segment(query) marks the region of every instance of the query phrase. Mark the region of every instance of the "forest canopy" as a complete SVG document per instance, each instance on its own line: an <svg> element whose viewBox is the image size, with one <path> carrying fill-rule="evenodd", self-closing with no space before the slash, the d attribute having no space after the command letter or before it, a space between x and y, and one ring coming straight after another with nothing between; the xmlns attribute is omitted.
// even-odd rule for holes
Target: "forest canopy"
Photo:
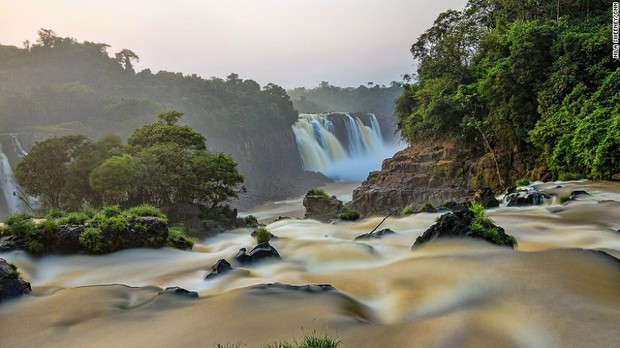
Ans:
<svg viewBox="0 0 620 348"><path fill-rule="evenodd" d="M529 152L538 155L554 173L580 173L592 178L609 178L620 171L620 105L620 72L617 62L612 61L610 3L602 0L528 1L470 0L462 11L450 10L439 15L432 26L410 48L418 67L416 74L407 77L402 95L398 98L396 108L399 128L404 139L410 142L431 138L459 139L462 144L471 145L487 138L495 151L504 153Z"/></svg>

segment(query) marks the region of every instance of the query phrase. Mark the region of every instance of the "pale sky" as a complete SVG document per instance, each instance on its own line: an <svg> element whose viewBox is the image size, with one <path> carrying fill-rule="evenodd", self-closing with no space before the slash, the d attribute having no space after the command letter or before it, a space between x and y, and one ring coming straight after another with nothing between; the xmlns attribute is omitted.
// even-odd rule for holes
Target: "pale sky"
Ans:
<svg viewBox="0 0 620 348"><path fill-rule="evenodd" d="M370 81L382 84L395 80L400 81L403 74L413 72L413 62L409 49L418 36L431 25L438 14L448 9L462 9L466 0L179 0L0 0L0 44L21 46L24 40L36 41L38 28L53 29L60 37L73 37L79 40L111 44L108 52L112 55L125 47L133 51L141 58L135 69L150 68L154 73L160 70L196 74L205 78L214 76L223 78L233 72L239 74L241 78L255 80L262 85L272 82L287 88L300 86L315 87L322 81L329 81L332 85L357 87Z"/></svg>

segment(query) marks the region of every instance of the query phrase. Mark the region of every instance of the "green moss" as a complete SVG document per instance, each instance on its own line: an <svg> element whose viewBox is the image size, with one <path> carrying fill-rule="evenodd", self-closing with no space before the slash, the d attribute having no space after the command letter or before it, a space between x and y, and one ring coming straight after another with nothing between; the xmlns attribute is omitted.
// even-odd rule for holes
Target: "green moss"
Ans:
<svg viewBox="0 0 620 348"><path fill-rule="evenodd" d="M61 219L62 223L62 224L77 225L84 225L87 221L91 219L92 218L88 215L80 211L76 212L74 212L67 215L65 218Z"/></svg>
<svg viewBox="0 0 620 348"><path fill-rule="evenodd" d="M189 237L183 232L183 227L173 227L169 229L168 237L166 243L167 246L171 247L175 247L179 244L178 241L182 241L184 245L185 244L190 245L190 249L196 243L193 239Z"/></svg>
<svg viewBox="0 0 620 348"><path fill-rule="evenodd" d="M562 205L563 204L571 200L571 197L569 196L563 196L559 197L559 201Z"/></svg>
<svg viewBox="0 0 620 348"><path fill-rule="evenodd" d="M523 179L518 179L515 184L517 185L515 186L526 186L530 184L530 180L527 178L521 178Z"/></svg>
<svg viewBox="0 0 620 348"><path fill-rule="evenodd" d="M50 219L56 219L61 218L67 216L67 212L63 210L57 209L51 209L45 216L45 218Z"/></svg>
<svg viewBox="0 0 620 348"><path fill-rule="evenodd" d="M103 231L108 232L114 234L120 234L128 232L128 223L127 218L123 215L117 215L112 217L108 217L107 219L103 219L99 225L99 228Z"/></svg>
<svg viewBox="0 0 620 348"><path fill-rule="evenodd" d="M26 214L19 214L13 216L5 221L6 226L5 229L5 233L28 239L32 238L36 233L37 227L32 220L34 218L30 215Z"/></svg>
<svg viewBox="0 0 620 348"><path fill-rule="evenodd" d="M131 208L127 210L127 216L144 217L151 217L149 216L157 217L163 220L167 220L166 215L158 208L152 205L147 204L144 204Z"/></svg>
<svg viewBox="0 0 620 348"><path fill-rule="evenodd" d="M105 206L102 211L103 215L108 218L115 217L121 215L123 212L121 208L117 205L113 205L109 206Z"/></svg>
<svg viewBox="0 0 620 348"><path fill-rule="evenodd" d="M313 195L320 196L324 198L329 198L329 196L326 192L326 191L320 188L314 188L308 191L309 196L310 195Z"/></svg>
<svg viewBox="0 0 620 348"><path fill-rule="evenodd" d="M496 244L501 244L502 242L501 238L499 234L499 230L493 226L493 221L486 216L485 209L483 205L479 203L473 203L470 209L474 213L474 218L472 222L470 227L473 233L486 240L491 241Z"/></svg>
<svg viewBox="0 0 620 348"><path fill-rule="evenodd" d="M80 235L79 238L80 244L86 248L89 252L94 253L99 253L103 252L104 246L104 238L101 231L97 228L91 228L93 227L85 229Z"/></svg>
<svg viewBox="0 0 620 348"><path fill-rule="evenodd" d="M361 214L357 211L346 207L343 207L340 212L338 216L340 220L354 221L358 220L361 218Z"/></svg>
<svg viewBox="0 0 620 348"><path fill-rule="evenodd" d="M267 229L263 228L258 228L254 235L254 237L256 240L258 244L266 242L269 242L271 239L271 234Z"/></svg>

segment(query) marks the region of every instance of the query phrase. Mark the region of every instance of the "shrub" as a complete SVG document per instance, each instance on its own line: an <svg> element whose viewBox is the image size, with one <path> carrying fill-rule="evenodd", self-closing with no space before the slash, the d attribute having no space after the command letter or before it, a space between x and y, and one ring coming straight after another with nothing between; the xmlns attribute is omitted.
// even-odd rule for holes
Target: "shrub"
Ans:
<svg viewBox="0 0 620 348"><path fill-rule="evenodd" d="M64 217L67 215L67 212L63 210L57 209L52 209L44 216L48 219L56 219Z"/></svg>
<svg viewBox="0 0 620 348"><path fill-rule="evenodd" d="M128 222L126 217L122 215L118 215L104 219L100 222L99 227L102 231L104 231L115 234L119 234L127 232L128 228Z"/></svg>
<svg viewBox="0 0 620 348"><path fill-rule="evenodd" d="M583 178L585 177L581 174L577 173L560 173L558 179L561 181L569 181L578 180Z"/></svg>
<svg viewBox="0 0 620 348"><path fill-rule="evenodd" d="M166 215L158 208L152 205L147 204L143 204L138 206L133 207L127 210L127 215L137 217L148 217L150 216L157 217L163 220L167 220Z"/></svg>
<svg viewBox="0 0 620 348"><path fill-rule="evenodd" d="M96 228L86 228L80 235L79 238L80 244L84 246L86 249L92 253L99 253L103 251L103 246L104 238L100 230Z"/></svg>
<svg viewBox="0 0 620 348"><path fill-rule="evenodd" d="M266 242L269 242L271 238L271 234L267 229L263 228L258 228L255 233L254 236L258 244Z"/></svg>
<svg viewBox="0 0 620 348"><path fill-rule="evenodd" d="M499 235L499 231L493 226L493 221L486 216L485 209L483 205L479 203L473 203L470 209L474 215L474 219L473 220L470 227L473 233L487 240L492 241L496 244L501 244L501 239Z"/></svg>
<svg viewBox="0 0 620 348"><path fill-rule="evenodd" d="M530 180L526 178L521 178L523 179L518 179L515 184L517 185L515 186L526 186L530 184Z"/></svg>
<svg viewBox="0 0 620 348"><path fill-rule="evenodd" d="M98 212L97 210L91 207L85 207L78 211L88 217L88 219L92 219Z"/></svg>
<svg viewBox="0 0 620 348"><path fill-rule="evenodd" d="M186 235L181 227L173 227L169 229L168 238L166 241L166 245L170 247L176 247L180 244L179 241L183 244L187 245L191 248L195 243L195 241Z"/></svg>
<svg viewBox="0 0 620 348"><path fill-rule="evenodd" d="M59 224L60 219L58 219L49 218L42 222L41 226L44 232L49 234L54 233L58 230Z"/></svg>
<svg viewBox="0 0 620 348"><path fill-rule="evenodd" d="M319 196L326 198L329 198L329 196L324 189L318 188L314 188L308 191L309 196L310 195L314 195Z"/></svg>
<svg viewBox="0 0 620 348"><path fill-rule="evenodd" d="M32 254L39 254L43 252L44 250L44 245L39 241L35 239L30 239L32 240L28 240L25 244L26 251L27 251Z"/></svg>
<svg viewBox="0 0 620 348"><path fill-rule="evenodd" d="M342 220L355 221L361 219L361 215L358 211L345 207L344 206L340 212L339 217Z"/></svg>
<svg viewBox="0 0 620 348"><path fill-rule="evenodd" d="M26 214L19 214L15 215L8 219L6 221L5 233L11 234L16 236L25 238L29 239L36 234L37 227L32 220L33 216Z"/></svg>
<svg viewBox="0 0 620 348"><path fill-rule="evenodd" d="M252 215L249 215L242 218L243 227L244 226L249 227L253 227L255 228L259 226L259 225L258 221L256 217Z"/></svg>
<svg viewBox="0 0 620 348"><path fill-rule="evenodd" d="M115 217L121 215L123 212L119 206L117 205L114 205L110 206L105 206L102 211L103 215L108 218Z"/></svg>

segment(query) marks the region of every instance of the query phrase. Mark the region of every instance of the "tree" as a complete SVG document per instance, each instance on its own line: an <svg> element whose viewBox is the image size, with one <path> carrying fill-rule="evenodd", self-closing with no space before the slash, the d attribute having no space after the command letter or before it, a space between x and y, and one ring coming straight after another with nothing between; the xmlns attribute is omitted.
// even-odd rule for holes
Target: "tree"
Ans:
<svg viewBox="0 0 620 348"><path fill-rule="evenodd" d="M120 204L129 199L129 196L136 183L136 179L137 167L135 161L131 156L126 154L122 156L113 156L92 170L88 177L90 187L96 192L102 196L102 200L104 205Z"/></svg>
<svg viewBox="0 0 620 348"><path fill-rule="evenodd" d="M133 73L134 71L133 65L132 62L133 61L139 62L139 58L137 54L136 54L132 51L128 49L124 49L114 55L116 60L125 70Z"/></svg>
<svg viewBox="0 0 620 348"><path fill-rule="evenodd" d="M53 208L66 209L76 205L76 201L82 201L74 196L68 182L68 169L75 160L77 152L90 142L86 137L79 135L68 136L49 139L35 145L16 167L15 174L17 182L28 195L40 197L44 209Z"/></svg>

